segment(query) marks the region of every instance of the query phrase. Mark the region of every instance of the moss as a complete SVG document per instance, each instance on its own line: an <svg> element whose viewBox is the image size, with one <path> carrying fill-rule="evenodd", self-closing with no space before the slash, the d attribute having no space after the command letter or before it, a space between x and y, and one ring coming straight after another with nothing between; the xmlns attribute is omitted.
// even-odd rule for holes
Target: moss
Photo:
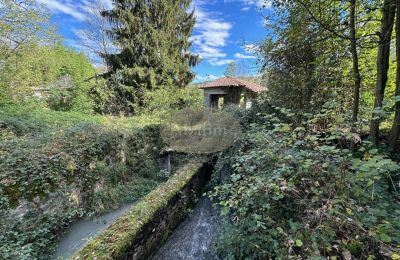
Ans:
<svg viewBox="0 0 400 260"><path fill-rule="evenodd" d="M72 259L110 259L123 258L124 254L128 251L136 237L137 237L144 226L152 221L156 217L156 213L161 209L167 206L169 201L184 188L187 184L198 172L202 165L200 162L191 162L182 168L165 183L161 185L150 193L137 203L135 207L119 219L103 232L95 239L91 241L82 249L75 254Z"/></svg>

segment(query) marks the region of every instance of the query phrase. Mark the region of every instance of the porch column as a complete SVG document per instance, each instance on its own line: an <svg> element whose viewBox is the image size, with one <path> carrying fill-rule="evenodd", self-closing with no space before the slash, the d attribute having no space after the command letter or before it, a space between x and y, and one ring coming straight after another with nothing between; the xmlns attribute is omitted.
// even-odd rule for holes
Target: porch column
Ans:
<svg viewBox="0 0 400 260"><path fill-rule="evenodd" d="M211 95L205 92L207 91L204 91L204 92L204 107L207 108L211 108Z"/></svg>

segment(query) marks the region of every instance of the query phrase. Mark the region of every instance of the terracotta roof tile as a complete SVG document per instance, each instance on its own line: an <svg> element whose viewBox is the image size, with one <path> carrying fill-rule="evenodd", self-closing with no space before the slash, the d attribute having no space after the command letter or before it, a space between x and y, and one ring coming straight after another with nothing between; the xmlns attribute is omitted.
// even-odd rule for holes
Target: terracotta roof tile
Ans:
<svg viewBox="0 0 400 260"><path fill-rule="evenodd" d="M265 90L266 90L266 88L258 84L245 80L228 76L226 77L220 78L214 81L208 82L203 85L199 86L200 89L210 88L227 87L243 87L248 89L254 92L261 92Z"/></svg>

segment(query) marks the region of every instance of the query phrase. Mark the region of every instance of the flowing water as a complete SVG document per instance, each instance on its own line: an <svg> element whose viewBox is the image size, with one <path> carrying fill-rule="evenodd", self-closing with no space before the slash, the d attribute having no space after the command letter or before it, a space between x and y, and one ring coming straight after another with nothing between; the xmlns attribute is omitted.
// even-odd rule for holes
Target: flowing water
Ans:
<svg viewBox="0 0 400 260"><path fill-rule="evenodd" d="M217 212L213 209L211 201L208 198L202 197L195 207L190 217L183 221L165 243L153 257L153 260L194 260L211 259L214 257L213 250L213 246L215 239L217 226Z"/></svg>
<svg viewBox="0 0 400 260"><path fill-rule="evenodd" d="M70 258L73 254L83 247L88 241L98 235L101 231L105 229L110 225L120 216L132 207L133 204L128 204L118 209L93 219L83 219L76 222L70 226L68 231L61 239L59 243L56 251L54 255L53 254L53 259L66 259Z"/></svg>
<svg viewBox="0 0 400 260"><path fill-rule="evenodd" d="M167 240L163 246L156 252L152 259L155 260L194 260L211 259L214 257L213 252L213 245L217 231L216 231L218 224L217 217L218 215L211 202L207 197L200 198L191 215L181 223ZM97 236L103 230L113 223L116 219L132 207L132 203L116 210L94 219L82 219L71 225L67 233L63 236L58 245L56 253L53 255L53 259L67 259L80 249L91 239Z"/></svg>

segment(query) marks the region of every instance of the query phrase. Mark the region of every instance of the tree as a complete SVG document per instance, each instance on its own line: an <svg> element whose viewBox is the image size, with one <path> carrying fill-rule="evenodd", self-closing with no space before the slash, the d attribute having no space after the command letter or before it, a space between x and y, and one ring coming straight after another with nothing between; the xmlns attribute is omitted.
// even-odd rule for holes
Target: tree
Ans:
<svg viewBox="0 0 400 260"><path fill-rule="evenodd" d="M25 75L26 78L19 78L23 73L28 72L30 68L24 67L23 64L29 54L36 54L36 60L41 58L38 54L33 51L39 45L52 45L55 39L52 26L48 22L48 15L45 9L38 5L35 0L0 0L0 102L9 101L12 99L21 100L21 94L26 94L26 91L37 82L38 75L33 74ZM28 79L33 81L27 84Z"/></svg>
<svg viewBox="0 0 400 260"><path fill-rule="evenodd" d="M48 16L42 7L38 5L35 0L0 0L0 60L7 59L11 54L15 52L26 43L33 42L31 41L47 40L53 29L48 24Z"/></svg>
<svg viewBox="0 0 400 260"><path fill-rule="evenodd" d="M379 35L380 41L379 41L377 61L377 75L375 91L374 111L372 117L370 127L370 137L372 141L377 146L379 142L379 128L381 119L379 114L382 108L386 85L388 78L390 51L391 41L394 22L395 12L395 3L391 0L384 0L382 10L381 29Z"/></svg>
<svg viewBox="0 0 400 260"><path fill-rule="evenodd" d="M349 17L350 41L353 66L354 88L353 101L352 118L352 122L355 123L358 119L359 108L360 100L361 78L359 66L359 60L357 46L358 40L356 34L356 0L350 0L350 13Z"/></svg>
<svg viewBox="0 0 400 260"><path fill-rule="evenodd" d="M396 145L398 141L400 134L400 2L396 2L396 20L395 24L396 32L395 30L396 38L396 60L397 64L396 71L396 78L395 99L395 114L391 131L389 141L389 148L393 153L396 149Z"/></svg>
<svg viewBox="0 0 400 260"><path fill-rule="evenodd" d="M224 73L225 76L230 76L234 77L239 75L237 75L238 73L237 66L235 62L230 62L227 66L227 67Z"/></svg>
<svg viewBox="0 0 400 260"><path fill-rule="evenodd" d="M298 111L309 112L320 109L325 102L337 96L346 97L349 95L342 93L347 90L343 82L343 70L345 66L343 60L347 55L344 50L343 44L335 38L331 37L329 33L321 28L310 16L306 10L299 4L292 2L278 9L279 21L274 23L268 23L273 31L273 35L267 38L259 49L259 56L263 58L263 62L264 78L267 78L268 83L268 95L271 103L275 105L287 107Z"/></svg>
<svg viewBox="0 0 400 260"><path fill-rule="evenodd" d="M146 89L154 89L169 85L180 87L187 85L194 78L194 74L190 71L190 67L196 65L199 61L198 56L192 55L189 50L191 43L189 39L195 23L194 11L188 12L192 0L178 0L174 1L160 0L114 0L114 9L101 13L112 23L112 28L109 32L115 44L121 51L117 54L106 55L105 59L111 67L112 80L118 85L120 90L118 94L122 99L127 99L130 103L127 113L135 112L135 105L143 106L143 96Z"/></svg>
<svg viewBox="0 0 400 260"><path fill-rule="evenodd" d="M89 53L95 56L94 59L101 59L105 66L107 71L110 69L105 58L111 54L116 52L116 49L107 33L107 31L111 30L111 25L107 19L100 14L107 9L104 0L96 0L96 1L88 5L88 14L86 17L85 28L77 32L81 45L87 49Z"/></svg>
<svg viewBox="0 0 400 260"><path fill-rule="evenodd" d="M343 1L309 0L294 0L306 9L311 18L324 30L330 33L332 37L336 37L341 40L349 41L352 63L353 85L352 116L352 122L355 123L358 119L359 115L360 99L361 86L362 80L360 72L359 55L359 50L361 46L360 42L365 39L372 37L371 33L367 30L363 30L359 27L365 27L375 18L369 14L372 6L376 5L376 1L352 0ZM359 35L361 31L365 32ZM357 7L359 10L357 13Z"/></svg>
<svg viewBox="0 0 400 260"><path fill-rule="evenodd" d="M0 103L7 101L20 102L32 97L39 96L41 101L50 108L57 110L77 110L85 112L92 112L93 106L89 93L93 84L89 79L95 75L95 70L91 63L85 55L64 47L61 43L44 46L40 44L31 44L21 46L16 54L11 55L3 64L3 73L0 74L0 93L4 96Z"/></svg>

